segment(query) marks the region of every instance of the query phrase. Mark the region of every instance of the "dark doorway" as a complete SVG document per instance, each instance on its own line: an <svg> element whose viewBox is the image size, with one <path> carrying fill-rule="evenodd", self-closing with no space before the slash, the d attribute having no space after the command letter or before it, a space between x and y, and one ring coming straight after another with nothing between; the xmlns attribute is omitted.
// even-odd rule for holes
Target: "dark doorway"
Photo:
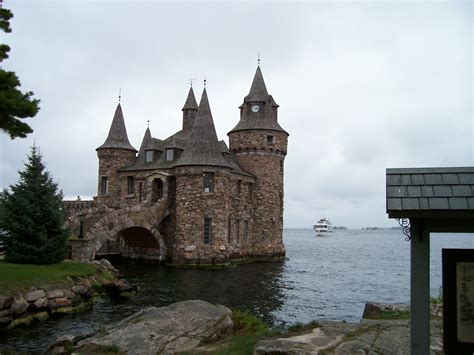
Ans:
<svg viewBox="0 0 474 355"><path fill-rule="evenodd" d="M160 199L163 197L163 183L161 179L157 178L153 180L152 185L152 202L155 203Z"/></svg>

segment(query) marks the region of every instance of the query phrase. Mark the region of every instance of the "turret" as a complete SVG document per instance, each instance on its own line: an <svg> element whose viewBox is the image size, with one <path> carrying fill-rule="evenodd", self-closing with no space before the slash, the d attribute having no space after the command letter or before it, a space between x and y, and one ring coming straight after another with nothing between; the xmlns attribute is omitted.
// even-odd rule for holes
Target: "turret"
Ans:
<svg viewBox="0 0 474 355"><path fill-rule="evenodd" d="M117 207L120 200L121 190L121 183L119 177L118 169L133 163L136 157L137 150L129 143L121 106L119 103L116 109L107 138L103 144L96 149L99 160L98 193L98 202L104 203L110 207Z"/></svg>
<svg viewBox="0 0 474 355"><path fill-rule="evenodd" d="M198 110L198 105L196 101L192 86L191 86L185 103L182 109L183 115L183 131L187 131L191 130L192 127Z"/></svg>
<svg viewBox="0 0 474 355"><path fill-rule="evenodd" d="M258 66L249 92L240 108L240 119L237 125L228 133L230 150L236 157L242 168L256 176L256 183L254 191L255 211L254 218L255 224L252 237L256 244L256 253L265 256L285 255L282 239L283 225L283 175L284 161L287 151L287 143L288 133L279 125L277 111L279 107L267 90L260 67Z"/></svg>

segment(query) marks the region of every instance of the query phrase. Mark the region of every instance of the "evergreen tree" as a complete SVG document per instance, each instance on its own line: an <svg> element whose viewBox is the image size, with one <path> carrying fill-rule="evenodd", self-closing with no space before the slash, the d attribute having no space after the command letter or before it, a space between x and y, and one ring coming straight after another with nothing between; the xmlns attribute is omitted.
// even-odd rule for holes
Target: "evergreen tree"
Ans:
<svg viewBox="0 0 474 355"><path fill-rule="evenodd" d="M22 93L19 89L21 84L17 75L13 72L0 68L0 130L10 135L11 139L18 138L25 138L28 134L33 132L32 128L27 124L19 119L21 119L35 116L39 110L39 99L33 99L33 91ZM13 16L10 10L0 7L0 31L11 32L10 24L10 20ZM0 44L0 62L7 58L10 47L5 44Z"/></svg>
<svg viewBox="0 0 474 355"><path fill-rule="evenodd" d="M0 230L6 246L5 258L9 261L22 263L45 264L60 262L64 258L67 238L67 231L64 227L64 212L62 200L63 196L56 183L53 182L49 172L45 168L42 157L37 148L33 147L24 170L19 172L20 180L16 185L10 186L11 192L5 189L0 195Z"/></svg>

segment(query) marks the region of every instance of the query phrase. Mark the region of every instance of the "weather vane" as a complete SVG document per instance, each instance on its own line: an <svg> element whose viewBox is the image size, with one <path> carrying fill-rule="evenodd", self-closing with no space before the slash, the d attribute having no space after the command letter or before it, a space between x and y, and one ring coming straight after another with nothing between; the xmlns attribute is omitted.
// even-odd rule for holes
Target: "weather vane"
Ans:
<svg viewBox="0 0 474 355"><path fill-rule="evenodd" d="M189 81L190 86L192 87L193 85L193 81L197 79L193 78L190 78Z"/></svg>
<svg viewBox="0 0 474 355"><path fill-rule="evenodd" d="M149 129L150 121L150 120L147 120L147 126Z"/></svg>
<svg viewBox="0 0 474 355"><path fill-rule="evenodd" d="M260 66L260 53L258 50L258 66Z"/></svg>
<svg viewBox="0 0 474 355"><path fill-rule="evenodd" d="M206 87L206 82L207 82L206 78L204 78L204 87Z"/></svg>
<svg viewBox="0 0 474 355"><path fill-rule="evenodd" d="M119 95L118 100L120 104L121 101L121 88L119 88Z"/></svg>

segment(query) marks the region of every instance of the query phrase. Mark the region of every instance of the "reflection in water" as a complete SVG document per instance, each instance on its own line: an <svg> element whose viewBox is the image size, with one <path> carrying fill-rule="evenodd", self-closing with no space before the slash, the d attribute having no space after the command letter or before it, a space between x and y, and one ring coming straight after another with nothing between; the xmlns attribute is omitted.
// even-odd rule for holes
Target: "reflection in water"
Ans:
<svg viewBox="0 0 474 355"><path fill-rule="evenodd" d="M247 310L259 316L265 321L271 324L275 324L275 319L272 313L282 307L284 295L282 291L282 278L284 267L284 262L276 263L256 263L241 265L234 268L211 270L179 269L163 266L121 264L117 266L127 280L140 286L141 290L134 303L138 305L148 305L161 306L180 301L192 299L199 299L216 304L222 304L231 308Z"/></svg>

